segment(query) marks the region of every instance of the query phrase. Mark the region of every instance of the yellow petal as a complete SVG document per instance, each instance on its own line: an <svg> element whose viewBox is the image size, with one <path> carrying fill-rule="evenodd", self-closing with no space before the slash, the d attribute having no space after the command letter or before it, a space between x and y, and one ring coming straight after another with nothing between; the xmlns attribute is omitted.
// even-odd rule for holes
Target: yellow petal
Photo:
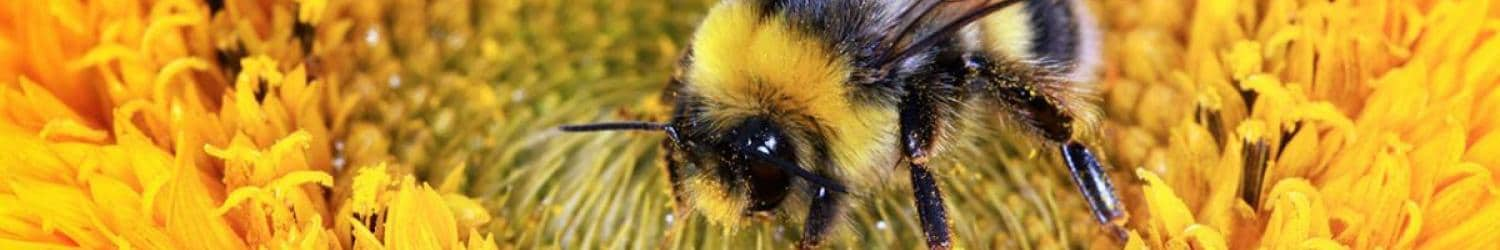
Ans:
<svg viewBox="0 0 1500 250"><path fill-rule="evenodd" d="M1418 244L1419 248L1430 249L1459 249L1477 246L1494 246L1500 243L1500 237L1493 237L1500 234L1500 202L1490 202L1477 211L1481 211L1475 214L1462 224L1449 230L1445 233L1435 235Z"/></svg>
<svg viewBox="0 0 1500 250"><path fill-rule="evenodd" d="M39 134L39 137L45 140L51 140L55 141L65 139L69 139L80 140L90 142L100 142L108 138L106 132L86 126L74 120L64 119L59 119L48 121Z"/></svg>
<svg viewBox="0 0 1500 250"><path fill-rule="evenodd" d="M491 220L489 212L478 202L464 195L450 193L443 196L447 206L451 209L457 223L460 231L467 231L479 229L483 225Z"/></svg>
<svg viewBox="0 0 1500 250"><path fill-rule="evenodd" d="M197 249L241 249L245 248L243 239L238 236L225 220L214 213L214 201L210 198L196 171L181 171L161 191L160 201L156 203L156 212L162 216L169 235L175 239L192 239L179 241L182 247Z"/></svg>
<svg viewBox="0 0 1500 250"><path fill-rule="evenodd" d="M1329 221L1317 190L1305 180L1292 178L1279 181L1273 188L1265 208L1270 214L1261 242L1261 246L1273 248L1292 248L1301 244L1309 239L1330 237L1329 226Z"/></svg>
<svg viewBox="0 0 1500 250"><path fill-rule="evenodd" d="M1471 221L1473 217L1483 206L1479 205L1489 202L1496 202L1494 198L1496 186L1489 170L1472 163L1466 163L1448 168L1436 178L1438 180L1436 193L1424 209L1427 218L1422 225L1424 238L1430 238L1447 232L1454 228Z"/></svg>
<svg viewBox="0 0 1500 250"><path fill-rule="evenodd" d="M1147 222L1151 231L1147 233L1157 239L1177 238L1177 234L1184 231L1188 226L1193 224L1193 214L1186 206L1161 179L1151 172L1143 169L1137 169L1135 174L1145 182L1142 192L1145 197L1145 205L1150 218Z"/></svg>
<svg viewBox="0 0 1500 250"><path fill-rule="evenodd" d="M457 226L451 211L441 197L429 187L423 185L418 187L409 176L391 202L386 223L386 233L384 239L384 246L399 249L449 249L459 246Z"/></svg>

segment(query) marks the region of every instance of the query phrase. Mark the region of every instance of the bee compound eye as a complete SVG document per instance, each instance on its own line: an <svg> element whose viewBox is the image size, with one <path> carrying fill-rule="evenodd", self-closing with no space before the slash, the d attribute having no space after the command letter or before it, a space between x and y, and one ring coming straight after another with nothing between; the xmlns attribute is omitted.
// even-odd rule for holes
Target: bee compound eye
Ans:
<svg viewBox="0 0 1500 250"><path fill-rule="evenodd" d="M792 163L796 162L796 156L792 147L786 143L787 139L777 127L763 119L749 119L728 133L730 151L732 155L731 168L742 175L737 177L748 183L751 203L746 212L768 211L779 205L789 191L793 176L781 167L776 161Z"/></svg>

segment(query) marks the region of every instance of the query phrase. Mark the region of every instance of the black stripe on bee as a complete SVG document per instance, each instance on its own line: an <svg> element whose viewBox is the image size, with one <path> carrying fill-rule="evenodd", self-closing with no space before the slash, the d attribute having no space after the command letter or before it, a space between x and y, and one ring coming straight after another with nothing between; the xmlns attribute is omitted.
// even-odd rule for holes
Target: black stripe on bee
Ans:
<svg viewBox="0 0 1500 250"><path fill-rule="evenodd" d="M1025 10L1029 15L1034 34L1030 48L1033 54L1039 59L1046 62L1073 63L1077 61L1079 56L1079 47L1081 38L1079 21L1072 5L1081 3L1076 3L1071 0L1030 0L1025 6Z"/></svg>
<svg viewBox="0 0 1500 250"><path fill-rule="evenodd" d="M759 3L761 18L766 19L774 17L781 17L786 19L787 23L805 34L818 38L836 52L847 55L854 55L874 48L876 41L867 33L867 29L874 25L875 13L880 12L878 2L872 1L831 1L809 0L765 0Z"/></svg>

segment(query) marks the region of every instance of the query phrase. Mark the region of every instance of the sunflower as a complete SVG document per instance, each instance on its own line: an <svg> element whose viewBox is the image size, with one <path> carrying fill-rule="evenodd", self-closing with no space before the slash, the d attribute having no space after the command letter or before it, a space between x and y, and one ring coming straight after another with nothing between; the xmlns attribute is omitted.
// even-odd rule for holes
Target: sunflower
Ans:
<svg viewBox="0 0 1500 250"><path fill-rule="evenodd" d="M1394 248L1453 249L1500 245L1500 210L1494 173L1500 169L1500 131L1495 130L1500 104L1499 40L1500 6L1488 1L1215 1L1191 3L1155 0L1138 2L1107 2L1105 8L1121 10L1105 16L1113 31L1108 36L1113 65L1106 79L1110 126L1116 166L1135 167L1130 178L1140 183L1139 198L1132 203L1134 233L1129 244L1154 248L1293 248L1348 249Z"/></svg>
<svg viewBox="0 0 1500 250"><path fill-rule="evenodd" d="M479 233L473 225L489 217L463 212L478 211L472 200L444 195L405 176L387 181L364 181L355 196L374 197L377 201L335 199L336 178L350 172L334 141L344 130L341 125L356 104L339 87L348 75L334 70L352 68L341 45L339 29L349 22L323 22L330 4L322 1L278 2L235 2L214 6L197 1L115 1L81 2L7 1L0 23L0 52L0 143L4 145L0 201L0 249L61 248L173 248L196 249L385 247L418 248L445 246L493 247L492 238ZM360 176L379 174L359 170Z"/></svg>
<svg viewBox="0 0 1500 250"><path fill-rule="evenodd" d="M0 173L0 243L0 249L93 248L243 249L248 248L362 249L612 248L751 246L782 249L796 240L796 226L767 224L726 232L696 216L676 217L661 168L659 136L647 134L558 135L552 128L564 123L614 119L661 120L670 107L657 96L689 32L712 1L317 1L64 1L18 0L0 4ZM1107 114L1100 142L1130 212L1128 241L1115 242L1093 224L1061 165L1022 139L1000 132L960 144L941 172L959 245L974 248L1312 248L1325 249L1414 248L1445 249L1500 245L1500 175L1500 65L1500 5L1484 0L1430 1L1264 1L1089 0L1106 30L1102 104ZM892 187L858 203L836 245L895 248L921 246L904 182Z"/></svg>

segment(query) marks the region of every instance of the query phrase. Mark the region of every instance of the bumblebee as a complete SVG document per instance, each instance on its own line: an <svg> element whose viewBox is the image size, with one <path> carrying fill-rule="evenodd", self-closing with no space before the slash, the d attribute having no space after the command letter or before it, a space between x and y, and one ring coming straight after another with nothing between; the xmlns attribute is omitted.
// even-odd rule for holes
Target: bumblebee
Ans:
<svg viewBox="0 0 1500 250"><path fill-rule="evenodd" d="M963 119L999 119L1057 151L1098 221L1120 237L1124 209L1093 152L1074 137L1096 128L1099 113L1093 104L1092 82L1099 56L1095 27L1081 0L726 0L710 10L689 43L665 91L674 108L669 122L615 122L562 126L563 131L647 130L665 132L666 163L675 201L724 226L737 227L760 218L804 216L799 248L813 248L823 242L851 200L879 189L899 167L907 169L927 246L938 250L952 246L943 197L929 160L942 154L945 142L955 140Z"/></svg>

